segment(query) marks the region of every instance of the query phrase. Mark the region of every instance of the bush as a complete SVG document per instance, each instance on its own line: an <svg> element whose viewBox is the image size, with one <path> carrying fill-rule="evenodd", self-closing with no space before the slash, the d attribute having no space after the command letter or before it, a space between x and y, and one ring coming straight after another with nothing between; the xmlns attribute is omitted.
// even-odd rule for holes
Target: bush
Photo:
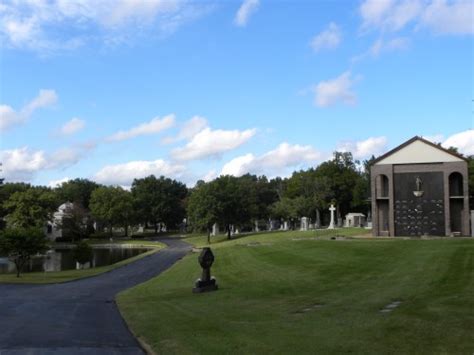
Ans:
<svg viewBox="0 0 474 355"><path fill-rule="evenodd" d="M91 261L93 256L93 250L91 246L85 241L81 241L76 244L76 248L74 250L74 258L78 263L82 265L86 263Z"/></svg>
<svg viewBox="0 0 474 355"><path fill-rule="evenodd" d="M39 253L44 253L48 248L48 242L42 230L38 228L9 228L0 233L0 255L6 255L15 265L17 273L17 277L20 277L23 267L30 261L31 257Z"/></svg>

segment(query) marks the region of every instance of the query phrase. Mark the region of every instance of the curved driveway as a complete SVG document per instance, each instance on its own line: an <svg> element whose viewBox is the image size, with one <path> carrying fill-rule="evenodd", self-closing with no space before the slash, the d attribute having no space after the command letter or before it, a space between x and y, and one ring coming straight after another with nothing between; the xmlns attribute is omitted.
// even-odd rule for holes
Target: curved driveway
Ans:
<svg viewBox="0 0 474 355"><path fill-rule="evenodd" d="M136 340L127 328L117 309L114 299L117 293L153 278L171 266L190 250L190 245L175 239L158 239L169 247L168 248L112 271L93 277L67 283L43 285L11 285L0 284L0 355L15 354L56 354L144 354Z"/></svg>

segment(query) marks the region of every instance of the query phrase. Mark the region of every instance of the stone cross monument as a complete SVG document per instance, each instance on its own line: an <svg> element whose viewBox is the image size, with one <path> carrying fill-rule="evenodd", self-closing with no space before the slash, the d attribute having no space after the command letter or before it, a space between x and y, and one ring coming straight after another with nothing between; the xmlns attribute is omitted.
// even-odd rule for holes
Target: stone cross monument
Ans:
<svg viewBox="0 0 474 355"><path fill-rule="evenodd" d="M329 209L331 213L331 217L329 227L328 225L328 229L335 229L335 213L336 209L332 203Z"/></svg>

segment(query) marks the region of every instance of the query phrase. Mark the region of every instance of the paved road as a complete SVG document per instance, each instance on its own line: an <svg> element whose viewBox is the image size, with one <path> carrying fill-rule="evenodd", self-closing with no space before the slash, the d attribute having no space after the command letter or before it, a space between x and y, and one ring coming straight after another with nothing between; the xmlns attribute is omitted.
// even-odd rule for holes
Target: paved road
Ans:
<svg viewBox="0 0 474 355"><path fill-rule="evenodd" d="M81 280L61 284L45 285L0 285L0 355L19 354L23 355L34 354L48 355L65 354L69 355L80 354L144 354L136 340L128 330L115 304L114 299L117 293L146 281L167 269L186 254L190 249L189 245L179 240L167 239L160 239L169 248L107 273Z"/></svg>

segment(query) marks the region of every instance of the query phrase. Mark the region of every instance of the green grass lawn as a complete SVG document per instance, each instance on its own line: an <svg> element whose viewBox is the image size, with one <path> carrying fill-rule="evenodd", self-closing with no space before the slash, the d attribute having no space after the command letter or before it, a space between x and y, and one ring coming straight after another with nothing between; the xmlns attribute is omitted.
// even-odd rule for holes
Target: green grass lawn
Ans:
<svg viewBox="0 0 474 355"><path fill-rule="evenodd" d="M106 241L90 243L93 244L131 244L137 247L141 247L154 248L151 250L131 258L126 259L114 264L105 266L81 270L68 270L57 272L38 272L22 273L19 279L15 274L0 274L0 283L59 283L93 276L110 271L116 268L137 260L156 252L166 246L162 243L143 240L119 240L112 243Z"/></svg>
<svg viewBox="0 0 474 355"><path fill-rule="evenodd" d="M189 255L159 277L120 294L118 298L119 307L131 329L158 353L175 354L208 353L216 354L235 353L245 354L354 353L456 353L474 354L474 240L464 239L414 240L377 239L324 240L313 238L315 232L286 232L253 235L212 245L216 259L212 272L219 284L219 291L202 294L192 294L193 283L201 275L196 253ZM379 311L394 301L401 301L400 306L389 313ZM190 240L201 246L205 237Z"/></svg>

